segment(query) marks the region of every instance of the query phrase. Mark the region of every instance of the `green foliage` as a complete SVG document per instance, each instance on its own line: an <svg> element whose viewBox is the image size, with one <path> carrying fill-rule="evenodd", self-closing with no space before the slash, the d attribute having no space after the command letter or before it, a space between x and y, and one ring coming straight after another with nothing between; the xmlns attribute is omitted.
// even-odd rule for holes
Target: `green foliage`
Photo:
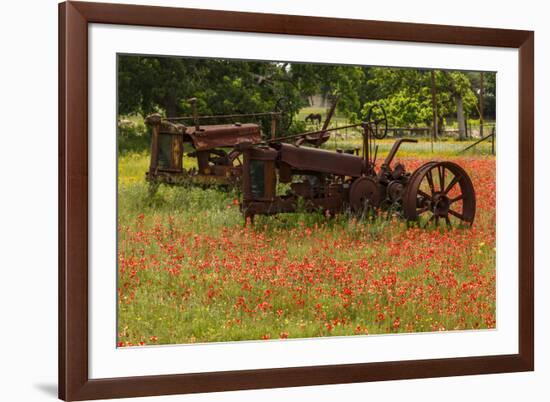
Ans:
<svg viewBox="0 0 550 402"><path fill-rule="evenodd" d="M369 109L375 104L381 104L386 110L390 126L402 127L431 125L432 119L432 94L431 71L427 70L411 69L383 68L378 67L369 69L366 86L370 91L370 96L363 105L361 112L364 118L367 114ZM456 112L456 97L462 98L465 112L469 115L475 112L478 100L473 90L469 75L465 73L454 71L450 72L437 70L435 74L435 84L438 112L438 116L441 122L448 116Z"/></svg>
<svg viewBox="0 0 550 402"><path fill-rule="evenodd" d="M299 83L303 94L307 96L318 94L325 96L329 96L340 95L337 110L344 115L348 116L359 108L361 104L361 100L360 95L357 89L365 78L365 72L362 67L341 65L311 64L292 64L291 70L293 79Z"/></svg>
<svg viewBox="0 0 550 402"><path fill-rule="evenodd" d="M168 57L151 57L119 55L118 60L118 114L129 114L138 113L145 115L163 108L168 116L177 114L177 105L182 97L189 97L196 90L204 71L200 67L201 60L195 59L187 59Z"/></svg>
<svg viewBox="0 0 550 402"><path fill-rule="evenodd" d="M139 116L132 115L134 116L127 116L118 120L118 130L117 143L119 152L123 153L130 152L138 152L148 148L149 146L150 139L148 135L148 130L142 118Z"/></svg>
<svg viewBox="0 0 550 402"><path fill-rule="evenodd" d="M365 118L370 107L377 103L383 105L387 111L390 126L426 126L432 124L432 83L431 70L398 68L296 63L138 56L123 55L118 57L118 106L119 116L136 115L144 116L152 112L160 112L168 116L192 114L189 98L196 97L198 112L203 115L233 114L280 111L282 116L278 123L278 136L306 131L302 121L297 121L298 112L308 104L308 96L319 95L330 98L340 95L337 113L355 124ZM479 73L435 70L435 81L439 126L443 126L447 118L457 119L457 104L461 102L466 117L479 117L478 94L481 85ZM129 128L120 126L121 142L132 150L144 149L144 127ZM496 75L492 73L484 73L485 110L489 115L494 114ZM255 120L261 125L264 132L269 133L271 123L269 118ZM222 123L220 119L210 120L209 124Z"/></svg>
<svg viewBox="0 0 550 402"><path fill-rule="evenodd" d="M119 98L119 115L134 114L144 115L157 111L169 116L192 114L191 104L187 100L192 97L197 98L197 107L199 114L208 115L251 113L281 111L284 115L279 124L281 131L287 129L298 110L305 105L300 89L292 79L289 64L281 63L250 62L218 59L198 59L132 56L119 56L118 84ZM261 124L264 132L269 132L271 123L269 117L255 121ZM227 122L227 120L210 120L209 124Z"/></svg>
<svg viewBox="0 0 550 402"><path fill-rule="evenodd" d="M485 119L489 119L494 120L496 117L496 73L490 73L484 72L483 75L484 108L483 109ZM468 72L466 74L471 84L472 89L475 94L481 93L481 73L477 72ZM477 117L480 117L476 106L476 112L471 115Z"/></svg>
<svg viewBox="0 0 550 402"><path fill-rule="evenodd" d="M294 120L288 131L288 135L292 135L302 133L308 131L306 122L302 120Z"/></svg>
<svg viewBox="0 0 550 402"><path fill-rule="evenodd" d="M361 99L355 90L364 78L364 69L360 67L289 63L245 61L216 59L196 59L121 55L118 60L118 67L119 115L138 113L144 115L160 110L170 116L177 114L191 114L191 106L186 100L196 96L199 114L224 114L247 113L278 110L284 105L283 112L292 115L297 113L299 109L307 105L307 96L318 94L327 95L341 94L338 110L344 114L358 110L361 105Z"/></svg>
<svg viewBox="0 0 550 402"><path fill-rule="evenodd" d="M362 114L366 117L369 111L374 105L379 104L386 110L389 126L394 127L406 127L429 124L431 120L432 116L431 100L426 96L419 96L415 97L411 95L408 89L404 88L382 99L366 102L363 107ZM425 92L423 89L421 92Z"/></svg>

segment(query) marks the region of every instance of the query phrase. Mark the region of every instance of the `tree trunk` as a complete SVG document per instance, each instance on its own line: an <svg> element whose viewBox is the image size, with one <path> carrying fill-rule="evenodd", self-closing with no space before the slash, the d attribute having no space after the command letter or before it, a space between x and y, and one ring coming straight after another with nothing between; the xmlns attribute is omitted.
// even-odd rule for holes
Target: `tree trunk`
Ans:
<svg viewBox="0 0 550 402"><path fill-rule="evenodd" d="M443 116L439 115L438 118L437 129L438 127L438 134L440 137L444 135L445 126L444 124L444 120Z"/></svg>
<svg viewBox="0 0 550 402"><path fill-rule="evenodd" d="M465 140L465 119L463 105L463 101L462 96L458 95L455 98L456 102L457 112L457 118L459 133L459 139L461 140Z"/></svg>
<svg viewBox="0 0 550 402"><path fill-rule="evenodd" d="M483 111L484 105L484 75L482 71L480 74L480 82L479 103L479 107L480 129L480 138L483 138L484 134L483 132L484 130L484 120L483 115L484 115Z"/></svg>
<svg viewBox="0 0 550 402"><path fill-rule="evenodd" d="M175 100L171 99L167 99L164 103L165 112L167 117L177 117L177 105Z"/></svg>
<svg viewBox="0 0 550 402"><path fill-rule="evenodd" d="M438 124L437 98L436 84L435 77L435 72L433 69L431 72L431 85L432 107L432 124L433 126L432 141L436 140L439 133Z"/></svg>

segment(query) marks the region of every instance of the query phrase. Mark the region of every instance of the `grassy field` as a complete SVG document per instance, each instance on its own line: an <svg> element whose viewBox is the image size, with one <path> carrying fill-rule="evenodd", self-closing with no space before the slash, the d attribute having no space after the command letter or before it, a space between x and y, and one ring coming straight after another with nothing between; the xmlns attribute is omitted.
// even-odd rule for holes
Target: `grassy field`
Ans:
<svg viewBox="0 0 550 402"><path fill-rule="evenodd" d="M436 143L436 152L432 156L430 143L407 144L398 157L411 170L430 159L452 159L467 169L474 182L478 206L475 224L471 229L434 230L407 229L405 223L393 217L381 216L372 221L359 220L348 213L330 219L319 213L299 213L257 218L254 225L245 226L238 205L240 193L213 188L161 186L155 195L150 195L143 177L148 165L148 153L127 152L119 156L118 265L118 345L123 346L326 336L491 328L495 326L495 159L478 148L473 154L457 156L455 152L468 144L448 141ZM381 159L392 144L381 140L379 154ZM360 144L358 138L347 138L350 147ZM326 147L344 147L330 140Z"/></svg>

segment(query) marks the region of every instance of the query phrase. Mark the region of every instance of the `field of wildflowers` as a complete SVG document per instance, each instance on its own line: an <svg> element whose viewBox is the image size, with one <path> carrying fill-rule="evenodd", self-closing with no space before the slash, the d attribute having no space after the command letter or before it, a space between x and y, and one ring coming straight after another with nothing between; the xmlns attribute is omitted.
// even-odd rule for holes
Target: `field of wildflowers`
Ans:
<svg viewBox="0 0 550 402"><path fill-rule="evenodd" d="M321 214L299 213L257 218L255 224L245 226L238 207L239 193L212 188L162 186L154 196L149 195L143 176L147 160L137 155L126 155L119 158L118 267L118 346L291 338L339 335L375 334L495 328L496 323L495 252L496 243L495 188L496 169L494 157L483 156L445 157L462 165L473 180L477 199L477 213L473 228L427 230L410 227L395 217L380 216L371 221L359 220L348 214L327 218ZM401 160L409 171L434 157L406 154Z"/></svg>

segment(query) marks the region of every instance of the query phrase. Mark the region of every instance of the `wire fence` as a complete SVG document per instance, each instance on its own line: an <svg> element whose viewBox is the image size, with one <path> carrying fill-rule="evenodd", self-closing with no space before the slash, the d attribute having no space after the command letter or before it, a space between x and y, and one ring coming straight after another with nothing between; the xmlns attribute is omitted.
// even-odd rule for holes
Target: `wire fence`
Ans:
<svg viewBox="0 0 550 402"><path fill-rule="evenodd" d="M463 146L456 144L454 148L457 154L461 154L481 147L483 153L489 153L495 156L496 150L495 146L496 138L496 125L493 121L489 123L479 124L469 123L462 138L465 141ZM461 136L458 128L446 128L440 131L434 140L432 127L427 126L425 127L388 127L388 138L418 138L422 143L431 144L432 152L436 152L440 147L434 147L434 142L453 140L459 140ZM360 127L347 127L350 122L340 120L330 123L329 128L334 130L331 134L331 142L333 147L339 147L353 144L362 138L362 131Z"/></svg>

